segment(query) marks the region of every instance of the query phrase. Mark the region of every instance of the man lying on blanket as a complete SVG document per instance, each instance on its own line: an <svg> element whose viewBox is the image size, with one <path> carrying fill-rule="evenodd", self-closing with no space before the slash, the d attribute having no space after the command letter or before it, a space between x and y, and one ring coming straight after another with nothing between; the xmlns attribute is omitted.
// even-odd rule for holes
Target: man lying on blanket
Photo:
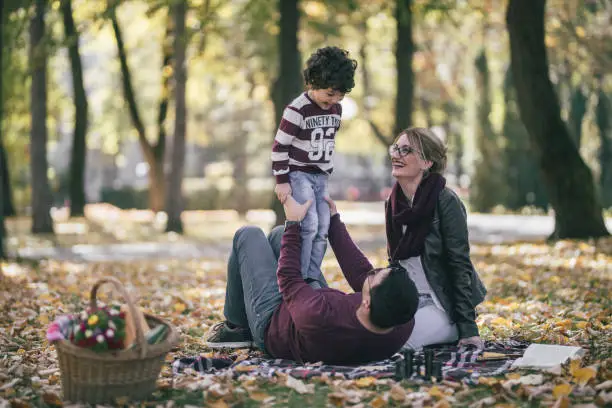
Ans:
<svg viewBox="0 0 612 408"><path fill-rule="evenodd" d="M374 268L349 236L332 200L327 200L331 213L329 240L344 275L355 293L348 294L326 287L315 290L304 280L300 272L301 243L300 238L300 223L312 201L300 205L290 196L284 205L287 222L284 227L276 227L267 238L258 227L243 227L236 232L229 260L224 315L226 320L213 326L207 340L207 346L213 348L232 348L256 346L276 358L291 359L300 362L323 362L329 364L356 364L388 358L395 353L405 344L411 333L414 325L413 317L418 307L418 292L413 282L402 267Z"/></svg>

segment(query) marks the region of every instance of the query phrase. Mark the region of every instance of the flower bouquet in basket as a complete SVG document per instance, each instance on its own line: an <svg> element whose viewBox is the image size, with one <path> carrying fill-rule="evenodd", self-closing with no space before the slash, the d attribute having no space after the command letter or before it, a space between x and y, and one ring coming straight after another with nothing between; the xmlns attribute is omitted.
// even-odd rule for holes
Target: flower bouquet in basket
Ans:
<svg viewBox="0 0 612 408"><path fill-rule="evenodd" d="M70 337L70 341L77 346L90 349L97 352L102 351L123 349L126 335L125 329L126 325L125 312L122 312L118 306L113 306L109 307L102 307L92 311L90 307L80 314L79 319L73 322L73 328Z"/></svg>
<svg viewBox="0 0 612 408"><path fill-rule="evenodd" d="M101 279L92 287L89 307L78 314L59 316L47 329L47 340L56 346L62 380L63 398L74 402L82 401L94 404L111 402L120 397L139 399L148 397L156 389L156 380L164 363L166 354L178 343L179 335L169 323L155 316L142 313L119 280L110 277ZM108 306L98 305L96 297L98 288L105 283L111 283L121 294L126 304L120 306Z"/></svg>
<svg viewBox="0 0 612 408"><path fill-rule="evenodd" d="M160 324L150 329L141 310L136 308L133 317L128 305L112 305L94 308L89 307L77 315L60 316L54 322L50 324L47 330L47 338L49 342L65 339L77 346L99 352L127 349L134 349L138 346L136 325L139 325L144 336L145 341L149 344L158 344L164 340L171 328L165 324Z"/></svg>

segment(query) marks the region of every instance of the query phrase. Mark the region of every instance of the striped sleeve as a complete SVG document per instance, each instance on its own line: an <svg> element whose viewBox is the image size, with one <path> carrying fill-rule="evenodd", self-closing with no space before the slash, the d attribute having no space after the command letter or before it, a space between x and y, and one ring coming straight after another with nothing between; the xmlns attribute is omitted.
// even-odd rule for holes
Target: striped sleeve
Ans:
<svg viewBox="0 0 612 408"><path fill-rule="evenodd" d="M277 184L289 183L289 151L294 139L300 131L303 120L303 115L292 106L288 106L285 110L275 137L271 155L273 176L275 176Z"/></svg>

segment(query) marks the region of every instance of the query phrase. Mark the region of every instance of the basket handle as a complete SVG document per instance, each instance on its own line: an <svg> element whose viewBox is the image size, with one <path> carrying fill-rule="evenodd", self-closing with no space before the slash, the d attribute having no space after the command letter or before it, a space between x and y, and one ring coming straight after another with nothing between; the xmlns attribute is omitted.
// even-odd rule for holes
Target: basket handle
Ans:
<svg viewBox="0 0 612 408"><path fill-rule="evenodd" d="M100 286L106 283L111 283L120 293L127 304L136 330L136 335L137 345L140 349L140 358L144 358L147 351L147 345L142 328L138 321L136 319L140 314L137 308L134 304L131 297L121 282L117 279L113 277L106 277L98 280L93 286L91 290L90 303L91 310L97 310L97 292Z"/></svg>

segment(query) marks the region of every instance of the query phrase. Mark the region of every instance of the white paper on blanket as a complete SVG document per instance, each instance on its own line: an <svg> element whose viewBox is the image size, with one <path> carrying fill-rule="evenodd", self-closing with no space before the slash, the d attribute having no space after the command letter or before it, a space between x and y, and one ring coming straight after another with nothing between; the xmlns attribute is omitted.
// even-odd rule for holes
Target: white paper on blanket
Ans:
<svg viewBox="0 0 612 408"><path fill-rule="evenodd" d="M571 358L577 358L583 356L586 351L580 347L542 344L530 344L524 353L522 358L518 358L512 365L512 368L519 368L552 369L565 363Z"/></svg>

